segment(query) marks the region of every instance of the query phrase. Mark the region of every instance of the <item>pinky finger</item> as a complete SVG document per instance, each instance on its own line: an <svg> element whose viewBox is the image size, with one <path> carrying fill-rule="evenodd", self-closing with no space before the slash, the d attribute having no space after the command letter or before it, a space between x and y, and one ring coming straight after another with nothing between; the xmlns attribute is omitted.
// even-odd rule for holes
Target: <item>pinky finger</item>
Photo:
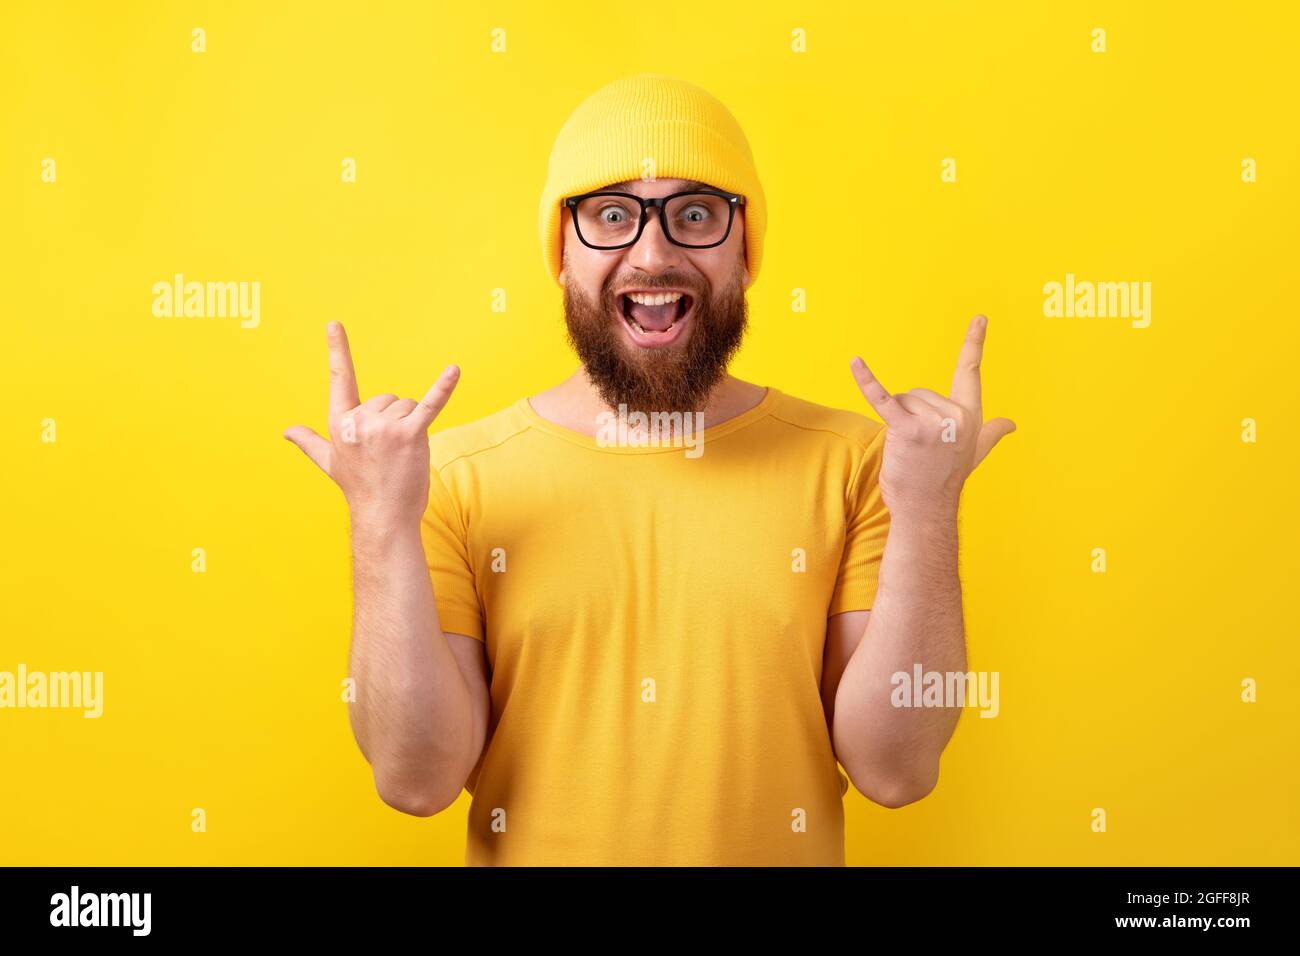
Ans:
<svg viewBox="0 0 1300 956"><path fill-rule="evenodd" d="M855 357L851 363L852 372L860 390L868 402L881 418L887 426L897 429L906 423L910 415L876 378L860 357Z"/></svg>
<svg viewBox="0 0 1300 956"><path fill-rule="evenodd" d="M407 417L413 424L422 429L427 429L445 406L459 379L460 371L456 365L449 365L428 392Z"/></svg>

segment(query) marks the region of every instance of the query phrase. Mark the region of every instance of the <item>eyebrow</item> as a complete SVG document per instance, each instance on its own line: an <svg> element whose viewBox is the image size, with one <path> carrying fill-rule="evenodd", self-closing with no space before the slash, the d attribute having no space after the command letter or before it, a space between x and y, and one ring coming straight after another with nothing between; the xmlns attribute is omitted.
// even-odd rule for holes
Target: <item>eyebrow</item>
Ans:
<svg viewBox="0 0 1300 956"><path fill-rule="evenodd" d="M700 189L709 189L711 190L719 188L711 184L694 180L683 180L684 184L679 191L686 191ZM606 186L601 188L610 189L625 189L642 180L628 180Z"/></svg>

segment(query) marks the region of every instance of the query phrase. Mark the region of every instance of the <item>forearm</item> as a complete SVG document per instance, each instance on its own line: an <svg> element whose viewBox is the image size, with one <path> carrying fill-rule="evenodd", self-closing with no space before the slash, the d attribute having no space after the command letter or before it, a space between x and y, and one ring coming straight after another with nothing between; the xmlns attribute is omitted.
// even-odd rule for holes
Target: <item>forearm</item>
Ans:
<svg viewBox="0 0 1300 956"><path fill-rule="evenodd" d="M356 683L356 700L349 709L354 736L374 771L377 788L385 801L407 812L436 812L456 797L471 769L472 710L470 694L439 623L430 576L422 551L418 524L390 529L387 525L354 519L352 532L354 592L354 621L350 668Z"/></svg>
<svg viewBox="0 0 1300 956"><path fill-rule="evenodd" d="M937 783L939 758L960 716L960 708L893 705L895 674L905 673L910 684L915 665L920 664L923 672L965 672L966 658L958 561L956 507L924 516L894 515L880 569L879 587L864 635L849 660L836 691L832 732L836 754L860 790L885 805L897 806L922 798Z"/></svg>

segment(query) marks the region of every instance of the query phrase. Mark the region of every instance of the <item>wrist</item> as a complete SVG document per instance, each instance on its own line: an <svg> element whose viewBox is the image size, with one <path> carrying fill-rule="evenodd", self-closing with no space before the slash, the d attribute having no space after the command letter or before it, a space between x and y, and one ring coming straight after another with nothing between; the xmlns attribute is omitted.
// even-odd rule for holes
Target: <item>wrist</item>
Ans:
<svg viewBox="0 0 1300 956"><path fill-rule="evenodd" d="M944 587L958 574L958 539L957 508L953 505L932 504L924 507L891 510L887 542L880 572L880 586L882 590L889 590L906 582L920 580L927 582L929 588Z"/></svg>
<svg viewBox="0 0 1300 956"><path fill-rule="evenodd" d="M896 528L913 529L921 532L948 530L956 527L959 504L959 498L953 496L922 503L912 503L902 504L890 509L890 519L891 531Z"/></svg>
<svg viewBox="0 0 1300 956"><path fill-rule="evenodd" d="M350 512L352 546L354 553L372 557L379 557L420 540L420 530L419 521L400 517L387 510L376 510L353 507Z"/></svg>

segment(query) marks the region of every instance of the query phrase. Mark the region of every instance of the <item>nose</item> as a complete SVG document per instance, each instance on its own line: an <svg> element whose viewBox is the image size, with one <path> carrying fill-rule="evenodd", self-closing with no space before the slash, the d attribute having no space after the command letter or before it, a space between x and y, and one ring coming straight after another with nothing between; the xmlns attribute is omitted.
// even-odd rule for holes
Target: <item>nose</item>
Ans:
<svg viewBox="0 0 1300 956"><path fill-rule="evenodd" d="M682 248L670 242L664 233L657 210L651 210L651 214L637 242L627 250L625 258L630 266L645 273L657 275L681 266L685 262Z"/></svg>

